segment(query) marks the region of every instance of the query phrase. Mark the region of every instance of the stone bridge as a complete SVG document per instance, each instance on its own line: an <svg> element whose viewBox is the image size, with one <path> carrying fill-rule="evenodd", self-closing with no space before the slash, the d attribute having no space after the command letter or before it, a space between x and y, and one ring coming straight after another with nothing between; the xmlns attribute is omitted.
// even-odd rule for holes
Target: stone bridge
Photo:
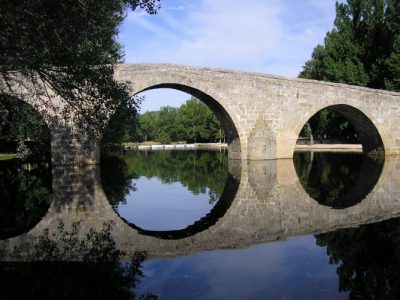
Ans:
<svg viewBox="0 0 400 300"><path fill-rule="evenodd" d="M68 226L75 221L83 220L82 227L82 234L87 233L90 228L101 228L102 222L112 220L116 223L112 233L118 248L130 255L136 250L146 250L151 258L180 256L206 250L232 248L242 248L263 242L283 240L295 235L315 234L379 221L400 215L400 156L386 157L384 165L371 171L366 160L366 168L361 168L362 175L374 180L361 180L350 192L350 198L359 197L359 201L352 206L342 209L335 209L319 204L306 193L297 176L292 160L269 160L259 161L229 160L229 179L221 197L210 213L197 222L181 230L165 232L153 232L138 228L120 218L107 201L99 180L99 168L93 165L65 167L56 167L53 172L53 186L54 198L51 206L44 218L29 232L33 236L40 236L46 228L51 233L56 230L60 220ZM19 245L22 237L15 237L8 240L0 241L0 252L4 254L4 259L13 259L15 246Z"/></svg>
<svg viewBox="0 0 400 300"><path fill-rule="evenodd" d="M309 118L322 109L328 107L343 115L353 124L358 133L365 152L376 152L388 154L400 154L400 94L346 85L310 80L287 78L263 74L206 68L202 68L165 64L142 64L134 65L124 64L116 67L115 74L117 80L132 83L135 93L155 88L171 88L191 94L207 104L214 112L221 122L229 144L229 157L240 159L261 159L292 158L299 133Z"/></svg>
<svg viewBox="0 0 400 300"><path fill-rule="evenodd" d="M115 77L118 81L131 83L134 93L160 88L170 88L186 92L196 97L209 106L220 120L229 144L229 158L261 160L292 157L297 139L302 128L309 118L322 109L328 107L346 117L356 128L365 152L383 153L387 155L400 154L400 93L390 92L340 84L309 80L287 78L263 74L218 69L193 67L167 64L123 64L115 66ZM88 147L87 138L78 133L72 122L59 128L51 128L53 165L97 163L99 158L97 147ZM57 106L62 106L62 100L55 104L54 110L57 119Z"/></svg>

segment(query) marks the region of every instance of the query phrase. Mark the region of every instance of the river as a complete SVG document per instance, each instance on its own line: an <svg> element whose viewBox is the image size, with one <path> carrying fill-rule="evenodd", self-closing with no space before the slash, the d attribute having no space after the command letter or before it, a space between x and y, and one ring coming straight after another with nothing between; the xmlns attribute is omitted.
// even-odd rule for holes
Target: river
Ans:
<svg viewBox="0 0 400 300"><path fill-rule="evenodd" d="M163 299L399 299L400 288L400 157L371 157L358 153L296 152L292 160L250 161L229 160L225 151L183 151L133 151L102 159L100 166L54 167L47 163L24 164L16 161L0 161L0 255L0 291L5 299L30 299L52 297L59 299L128 299L132 298Z"/></svg>

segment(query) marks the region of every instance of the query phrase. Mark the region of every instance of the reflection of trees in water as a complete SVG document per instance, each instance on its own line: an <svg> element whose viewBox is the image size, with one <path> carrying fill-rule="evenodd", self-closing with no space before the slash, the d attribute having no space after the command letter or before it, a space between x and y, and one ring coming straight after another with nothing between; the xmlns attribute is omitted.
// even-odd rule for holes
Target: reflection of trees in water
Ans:
<svg viewBox="0 0 400 300"><path fill-rule="evenodd" d="M0 212L0 239L12 237L27 231L40 221L49 208L51 197L51 170L48 164L22 164L15 159L10 161L0 161L0 203L1 207Z"/></svg>
<svg viewBox="0 0 400 300"><path fill-rule="evenodd" d="M374 224L363 225L359 228L345 229L318 235L316 237L318 246L326 246L328 252L330 264L338 265L337 270L339 278L339 290L350 292L349 299L400 299L400 219L398 218Z"/></svg>
<svg viewBox="0 0 400 300"><path fill-rule="evenodd" d="M0 291L3 299L41 299L45 298L64 299L136 299L134 290L143 274L141 268L141 264L145 258L145 252L136 252L129 262L121 262L120 257L125 254L117 249L111 233L114 222L105 222L101 230L90 229L84 237L80 238L81 223L74 223L69 231L60 223L55 234L51 234L45 229L39 237L33 237L29 235L24 236L21 244L14 248L14 252L23 262L0 262L0 280L1 284ZM155 295L140 295L138 299L157 299Z"/></svg>
<svg viewBox="0 0 400 300"><path fill-rule="evenodd" d="M313 199L317 200L320 204L340 209L352 206L364 199L373 188L378 180L382 170L384 161L384 157L377 157L373 158L359 153L330 153L296 152L294 156L295 169L301 183L306 191Z"/></svg>
<svg viewBox="0 0 400 300"><path fill-rule="evenodd" d="M223 190L228 176L228 160L225 152L209 151L133 151L120 156L108 157L102 158L101 169L101 177L103 188L110 202L114 205L124 201L125 196L134 188L131 183L132 179L137 179L142 176L148 178L157 177L164 183L171 184L169 183L179 182L195 195L208 192L209 194L210 203L217 201Z"/></svg>
<svg viewBox="0 0 400 300"><path fill-rule="evenodd" d="M133 182L132 184L132 179L135 178L135 175L129 172L128 166L125 160L120 156L107 156L109 157L102 158L100 167L101 171L101 181L103 189L109 201L112 206L116 206L120 203L126 203L125 197L132 191L136 189Z"/></svg>

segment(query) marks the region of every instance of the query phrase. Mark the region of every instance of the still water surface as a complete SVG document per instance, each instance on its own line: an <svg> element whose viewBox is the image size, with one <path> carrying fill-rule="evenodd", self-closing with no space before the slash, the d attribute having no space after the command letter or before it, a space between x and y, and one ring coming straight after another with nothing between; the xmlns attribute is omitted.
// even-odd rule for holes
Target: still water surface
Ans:
<svg viewBox="0 0 400 300"><path fill-rule="evenodd" d="M95 253L101 253L107 248L122 247L125 252L134 247L148 251L148 259L142 263L144 277L129 277L121 265L98 264L90 260L84 263L72 262L42 264L25 262L18 265L8 262L0 263L0 289L11 298L24 295L18 284L29 283L24 291L35 289L44 295L53 293L59 298L95 296L99 299L126 298L148 294L149 300L155 295L162 299L399 299L400 295L400 214L400 161L351 153L296 153L293 161L249 162L229 161L224 152L196 151L162 151L158 152L133 152L101 160L101 187L94 178L98 171L85 172L85 176L70 176L71 170L53 171L53 186L49 185L49 171L46 165L25 166L15 162L1 164L1 239L15 238L0 244L0 253L6 258L27 250L22 247L7 247L9 241L18 245L21 233L44 228L61 214L65 220L87 219L83 222L100 223L115 214L116 233L96 236L94 240L107 246ZM93 203L83 205L76 196L79 190L94 196ZM49 250L47 239L43 247L35 247L36 257ZM93 251L82 246L79 250L89 258ZM86 293L78 293L76 287L86 285ZM103 191L108 199L106 203L99 201ZM69 178L74 189L59 178ZM59 251L64 257L70 255L68 251ZM70 279L69 285L65 283L65 275Z"/></svg>

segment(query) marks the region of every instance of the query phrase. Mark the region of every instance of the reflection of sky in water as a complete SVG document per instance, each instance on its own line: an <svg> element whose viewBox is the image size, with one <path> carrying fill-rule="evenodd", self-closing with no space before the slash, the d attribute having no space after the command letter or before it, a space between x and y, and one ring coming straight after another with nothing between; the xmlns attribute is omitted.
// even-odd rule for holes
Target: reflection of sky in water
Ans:
<svg viewBox="0 0 400 300"><path fill-rule="evenodd" d="M145 276L139 285L140 293L150 292L158 296L162 299L308 299L348 299L348 293L338 293L338 278L335 265L329 265L325 248L317 247L314 236L292 238L287 241L262 244L246 249L211 251L185 257L151 261L144 263Z"/></svg>
<svg viewBox="0 0 400 300"><path fill-rule="evenodd" d="M145 177L141 177L134 181L136 187L136 191L132 191L126 198L126 204L120 204L117 209L121 217L143 229L152 230L175 230L185 228L206 215L211 210L213 206L209 204L208 188L203 194L195 195L191 192L179 182L168 184L162 183L160 179L154 177L149 180Z"/></svg>

